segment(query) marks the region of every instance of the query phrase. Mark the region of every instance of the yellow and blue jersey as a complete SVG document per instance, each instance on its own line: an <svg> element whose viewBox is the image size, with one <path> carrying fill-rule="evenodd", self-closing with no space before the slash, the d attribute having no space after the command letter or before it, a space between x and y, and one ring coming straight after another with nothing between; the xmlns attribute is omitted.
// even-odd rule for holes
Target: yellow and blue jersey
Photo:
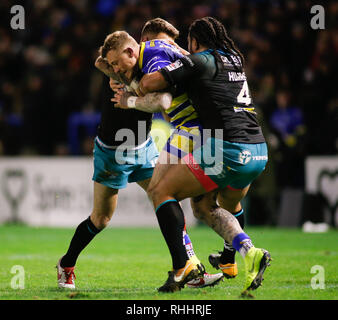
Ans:
<svg viewBox="0 0 338 320"><path fill-rule="evenodd" d="M168 141L167 146L167 151L175 154L180 157L192 151L192 147L196 145L196 141L200 140L200 135L201 125L198 116L187 95L180 87L178 87L170 108L165 112L170 118L170 124L176 129ZM174 68L176 67L175 62L178 59L183 57L182 53L174 46L160 40L150 40L152 41L142 42L141 44L139 62L139 69L144 73L152 73L164 67Z"/></svg>

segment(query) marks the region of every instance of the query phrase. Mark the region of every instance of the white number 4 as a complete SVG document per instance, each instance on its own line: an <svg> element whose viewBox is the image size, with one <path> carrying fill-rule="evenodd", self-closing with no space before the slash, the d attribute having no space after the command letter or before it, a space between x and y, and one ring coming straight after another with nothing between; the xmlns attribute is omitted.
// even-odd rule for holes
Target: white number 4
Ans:
<svg viewBox="0 0 338 320"><path fill-rule="evenodd" d="M249 105L251 104L251 99L248 85L247 81L244 81L243 86L237 97L237 102L242 104Z"/></svg>

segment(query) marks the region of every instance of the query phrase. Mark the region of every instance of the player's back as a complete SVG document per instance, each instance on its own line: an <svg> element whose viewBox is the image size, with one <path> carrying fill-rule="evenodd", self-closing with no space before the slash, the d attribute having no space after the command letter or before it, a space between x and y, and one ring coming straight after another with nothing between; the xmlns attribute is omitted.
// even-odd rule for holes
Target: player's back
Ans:
<svg viewBox="0 0 338 320"><path fill-rule="evenodd" d="M223 135L224 139L232 142L255 143L259 143L265 141L260 127L257 122L255 109L251 98L245 73L239 56L233 53L229 52L218 51L221 61L217 60L212 50L208 50L186 57L188 60L191 56L191 62L194 67L195 72L190 81L186 83L185 87L200 117L203 127L207 129L223 129Z"/></svg>

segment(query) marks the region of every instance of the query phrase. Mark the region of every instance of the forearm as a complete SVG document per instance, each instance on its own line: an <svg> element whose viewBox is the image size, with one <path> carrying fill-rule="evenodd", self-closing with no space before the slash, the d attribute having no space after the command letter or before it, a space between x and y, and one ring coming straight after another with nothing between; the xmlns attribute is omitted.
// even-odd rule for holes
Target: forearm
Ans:
<svg viewBox="0 0 338 320"><path fill-rule="evenodd" d="M138 90L137 88L137 93L140 95L144 95L148 93L159 91L160 91L168 87L168 83L167 82L160 72L152 72L154 73L150 73L143 76L139 83Z"/></svg>
<svg viewBox="0 0 338 320"><path fill-rule="evenodd" d="M162 112L166 110L171 106L172 98L171 94L167 93L158 93L154 92L156 93L149 93L142 97L138 97L134 96L128 98L127 100L127 104L129 103L128 108L133 107L134 104L135 106L134 108L140 111L151 113L160 112Z"/></svg>

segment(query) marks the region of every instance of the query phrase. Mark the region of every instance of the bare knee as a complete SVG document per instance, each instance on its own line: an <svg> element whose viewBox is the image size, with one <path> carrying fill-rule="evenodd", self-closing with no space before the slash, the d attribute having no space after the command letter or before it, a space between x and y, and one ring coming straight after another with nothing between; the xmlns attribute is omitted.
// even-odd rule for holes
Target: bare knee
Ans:
<svg viewBox="0 0 338 320"><path fill-rule="evenodd" d="M169 198L175 198L168 190L163 184L159 183L153 186L149 186L147 190L147 194L150 199L151 199L155 206L157 206L161 203Z"/></svg>
<svg viewBox="0 0 338 320"><path fill-rule="evenodd" d="M150 184L147 189L146 191L149 198L154 201L154 199L155 199L159 196L160 192L157 187L158 186Z"/></svg>
<svg viewBox="0 0 338 320"><path fill-rule="evenodd" d="M100 230L104 229L109 223L111 219L112 213L107 214L103 213L100 213L93 211L90 217L91 220L95 227Z"/></svg>

